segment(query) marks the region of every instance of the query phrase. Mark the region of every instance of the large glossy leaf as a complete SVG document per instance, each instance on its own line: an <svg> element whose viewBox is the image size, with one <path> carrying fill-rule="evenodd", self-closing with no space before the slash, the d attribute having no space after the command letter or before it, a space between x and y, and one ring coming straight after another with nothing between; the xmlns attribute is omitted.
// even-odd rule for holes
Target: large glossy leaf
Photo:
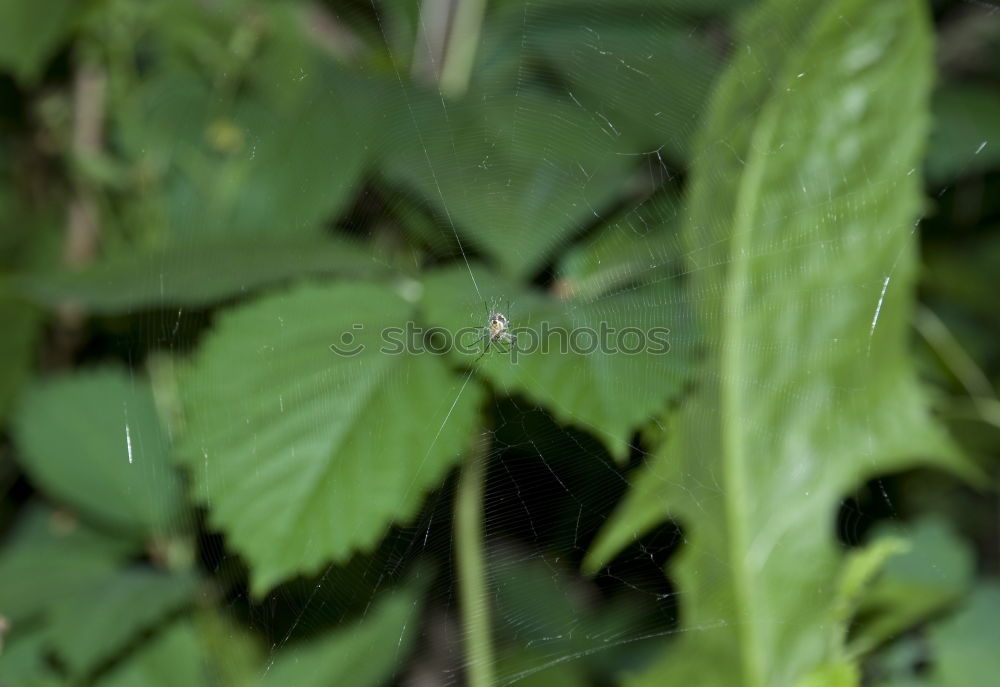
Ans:
<svg viewBox="0 0 1000 687"><path fill-rule="evenodd" d="M128 254L112 256L82 270L27 276L20 279L21 287L28 297L48 305L71 302L94 312L111 313L128 313L138 308L205 306L220 300L244 295L262 287L288 280L323 274L358 277L382 272L384 268L372 255L354 242L312 237L285 241L221 242L191 245L172 245L150 254Z"/></svg>
<svg viewBox="0 0 1000 687"><path fill-rule="evenodd" d="M839 554L832 536L834 516L842 494L863 479L923 460L958 467L950 442L928 416L905 349L915 264L912 227L919 207L919 162L926 128L932 52L924 6L916 1L884 3L850 0L821 3L773 0L745 20L744 39L716 92L696 153L686 239L693 297L701 300L709 358L696 396L684 406L662 450L646 468L640 493L647 508L677 517L687 529L686 543L672 569L681 590L682 636L663 660L630 684L741 685L751 687L850 684L856 671L846 660L837 633Z"/></svg>
<svg viewBox="0 0 1000 687"><path fill-rule="evenodd" d="M418 190L438 210L442 232L456 231L468 244L466 251L484 251L506 275L531 276L571 234L601 216L627 185L627 170L635 159L619 154L630 150L578 107L527 91L516 97L502 97L443 104L439 96L409 90L398 97L406 99L395 106L397 117L391 128L401 136L386 153L381 164L391 180Z"/></svg>
<svg viewBox="0 0 1000 687"><path fill-rule="evenodd" d="M491 309L506 310L518 338L515 352L502 345L481 356L484 344L453 351L453 359L470 366L506 394L522 394L542 405L562 422L592 433L618 460L627 457L632 432L666 405L667 400L678 392L692 365L691 347L695 337L690 314L680 300L676 280L666 280L597 300L558 300L499 277L475 265L476 282ZM431 323L457 335L464 331L462 342L469 345L480 336L488 315L464 263L432 273L425 281L424 309ZM654 327L670 331L661 335L662 346L650 339L648 343L660 352L623 352L616 348L620 331L631 326L650 336ZM640 339L630 334L622 338L627 350ZM596 345L603 337L611 346Z"/></svg>
<svg viewBox="0 0 1000 687"><path fill-rule="evenodd" d="M388 288L371 285L305 287L268 297L226 313L202 346L180 386L188 424L180 456L190 468L200 500L208 507L210 523L226 532L229 544L249 561L256 594L298 573L313 573L331 561L345 561L352 553L373 547L391 524L408 520L471 439L481 390L474 381L451 373L436 356L380 353L381 329L405 326L413 307ZM329 346L343 342L345 333L367 348L352 357L335 354Z"/></svg>
<svg viewBox="0 0 1000 687"><path fill-rule="evenodd" d="M180 527L184 506L179 478L167 458L168 440L160 424L148 384L117 369L107 368L81 372L37 383L27 391L15 419L15 433L21 465L38 488L53 498L77 508L83 513L122 532L141 539L163 534Z"/></svg>
<svg viewBox="0 0 1000 687"><path fill-rule="evenodd" d="M414 588L405 587L390 593L375 604L362 618L335 631L307 642L279 650L273 661L269 663L261 683L262 687L282 687L286 685L305 687L325 687L329 685L351 685L355 687L374 687L388 683L402 662L406 660L417 634L417 620L419 616L419 599Z"/></svg>

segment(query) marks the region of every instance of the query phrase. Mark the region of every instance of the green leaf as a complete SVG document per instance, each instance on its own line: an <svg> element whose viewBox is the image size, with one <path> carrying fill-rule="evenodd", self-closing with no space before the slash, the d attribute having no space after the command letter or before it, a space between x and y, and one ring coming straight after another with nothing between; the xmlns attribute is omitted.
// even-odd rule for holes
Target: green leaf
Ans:
<svg viewBox="0 0 1000 687"><path fill-rule="evenodd" d="M548 560L510 561L510 550L500 548L489 566L497 609L497 634L506 649L501 655L497 671L500 684L552 685L610 684L620 666L634 663L652 648L649 644L630 640L666 631L665 623L657 623L658 615L641 597L624 592L597 606L593 604L594 595L599 593L594 585L580 580L570 571Z"/></svg>
<svg viewBox="0 0 1000 687"><path fill-rule="evenodd" d="M598 533L581 562L581 570L588 575L593 575L608 564L622 549L636 541L665 520L670 512L663 495L668 488L668 481L674 479L676 457L662 444L643 466L632 471L628 478L630 487L626 497ZM670 441L675 428L675 422L667 427L666 441Z"/></svg>
<svg viewBox="0 0 1000 687"><path fill-rule="evenodd" d="M293 685L297 687L325 687L329 685L350 685L354 687L375 687L389 682L408 655L418 633L419 599L414 586L393 591L380 600L361 619L318 638L280 650L267 669L261 687Z"/></svg>
<svg viewBox="0 0 1000 687"><path fill-rule="evenodd" d="M5 687L54 687L65 684L49 664L46 654L45 633L41 631L29 631L23 634L15 629L9 638L5 638L0 646L0 686Z"/></svg>
<svg viewBox="0 0 1000 687"><path fill-rule="evenodd" d="M677 230L679 201L674 194L660 194L613 221L589 238L571 247L559 261L558 280L553 290L565 297L587 300L628 287L670 279L682 273L684 268Z"/></svg>
<svg viewBox="0 0 1000 687"><path fill-rule="evenodd" d="M884 527L875 534L879 538L905 537L909 544L908 551L889 559L882 574L867 588L862 600L860 611L863 620L851 643L851 650L856 653L865 652L955 602L966 592L971 584L974 571L974 556L968 545L959 538L943 520L929 518L918 522L911 527Z"/></svg>
<svg viewBox="0 0 1000 687"><path fill-rule="evenodd" d="M1000 585L995 581L979 584L958 613L929 628L929 639L932 650L931 684L935 687L961 687L993 684L1000 673L1000 654L997 650L997 638L1000 632Z"/></svg>
<svg viewBox="0 0 1000 687"><path fill-rule="evenodd" d="M119 126L124 147L143 176L143 184L134 195L133 211L154 245L208 243L234 237L317 236L325 223L343 210L360 183L362 171L370 158L368 146L377 119L370 115L379 101L379 87L332 63L301 38L300 29L290 30L292 8L284 2L261 7L257 24L244 23L238 30L252 64L238 64L232 28L205 32L219 18L198 7L177 34L194 43L183 48L203 52L211 67L199 69L169 50L143 74L121 103ZM153 35L162 39L163 26L171 23L153 16L147 20L157 29ZM245 70L250 83L240 83L240 74Z"/></svg>
<svg viewBox="0 0 1000 687"><path fill-rule="evenodd" d="M0 2L0 69L13 75L25 85L31 85L38 79L47 63L71 33L80 12L81 3L74 0L43 0L39 3L28 3L15 1Z"/></svg>
<svg viewBox="0 0 1000 687"><path fill-rule="evenodd" d="M381 162L389 180L415 188L439 211L444 231L456 231L466 242L465 251L481 250L487 254L504 274L522 277L533 275L549 256L583 225L599 217L626 187L628 169L634 159L621 153L629 150L576 106L526 91L516 97L496 97L484 101L474 98L443 107L439 96L410 90L403 95L406 101L395 106L400 118L391 127L402 139Z"/></svg>
<svg viewBox="0 0 1000 687"><path fill-rule="evenodd" d="M310 276L329 275L361 277L382 273L385 269L368 251L351 241L315 237L285 241L239 241L174 245L150 254L117 254L77 272L60 272L22 277L21 285L27 296L49 306L71 302L100 313L128 313L136 309L168 306L201 307L284 281Z"/></svg>
<svg viewBox="0 0 1000 687"><path fill-rule="evenodd" d="M631 435L644 422L664 407L669 398L677 394L690 371L692 334L690 315L679 301L677 280L668 280L597 300L555 300L474 266L475 281L490 306L504 310L510 300L509 324L518 337L516 350L508 354L496 348L480 359L483 342L465 352L454 350L452 358L471 366L506 394L521 393L545 407L560 421L592 433L619 461L627 457ZM425 281L424 309L430 322L462 337L462 344L471 344L484 330L487 315L464 263L434 272ZM659 354L614 352L619 332L633 326L649 336L653 327L667 328ZM586 352L589 346L603 338L611 345ZM639 340L631 335L624 342L629 347ZM581 344L575 348L567 345L574 340Z"/></svg>
<svg viewBox="0 0 1000 687"><path fill-rule="evenodd" d="M260 637L242 620L230 614L228 608L200 606L193 612L200 646L211 674L215 679L214 684L224 687L229 685L240 686L256 684L263 664L264 649Z"/></svg>
<svg viewBox="0 0 1000 687"><path fill-rule="evenodd" d="M404 327L412 315L412 306L384 286L358 284L300 288L264 298L226 313L202 345L180 387L188 425L179 457L189 466L201 501L208 507L210 522L227 533L229 544L249 561L256 595L292 575L314 573L331 561L344 561L355 552L372 549L392 523L402 523L414 515L426 492L435 487L472 437L481 390L472 380L451 374L436 356L382 353L380 334L385 327ZM353 357L335 354L329 346L344 342L347 334L366 349Z"/></svg>
<svg viewBox="0 0 1000 687"><path fill-rule="evenodd" d="M65 512L55 512L32 505L20 519L0 550L0 611L17 630L19 624L56 610L64 599L72 598L82 588L105 577L127 557L136 553L135 542L110 537L91 529Z"/></svg>
<svg viewBox="0 0 1000 687"><path fill-rule="evenodd" d="M612 10L625 16L653 12L667 6L672 13L701 16L731 12L752 2L752 0L670 0L666 3L656 0L540 0L532 5L533 9L557 13L572 10L582 11L581 13ZM520 8L516 0L508 0L508 3Z"/></svg>
<svg viewBox="0 0 1000 687"><path fill-rule="evenodd" d="M529 46L520 50L532 50L556 68L565 80L565 88L579 105L605 132L632 142L634 160L640 160L655 183L669 177L680 168L672 166L687 159L691 140L721 65L719 52L695 26L679 21L677 14L662 6L651 6L628 14L615 5L596 15L594 9L573 4L550 15L537 17L535 28L528 35Z"/></svg>
<svg viewBox="0 0 1000 687"><path fill-rule="evenodd" d="M848 0L820 3L773 0L747 19L742 42L718 87L695 152L686 235L692 298L701 301L705 340L713 343L696 396L684 406L656 461L662 507L686 527L686 542L672 569L679 588L683 634L661 661L629 683L787 687L802 683L838 684L854 673L832 636L842 558L832 537L834 517L843 494L867 478L922 462L970 472L927 412L906 349L915 267L913 224L920 205L918 167L926 127L932 53L925 7L917 1L882 3Z"/></svg>
<svg viewBox="0 0 1000 687"><path fill-rule="evenodd" d="M959 84L948 84L935 93L933 104L934 124L925 166L929 181L939 185L946 184L963 175L984 172L1000 167L1000 96L994 87Z"/></svg>
<svg viewBox="0 0 1000 687"><path fill-rule="evenodd" d="M166 616L178 610L190 602L195 590L195 578L184 575L173 575L142 568L118 570L87 585L80 585L73 596L67 598L52 611L48 639L71 673L81 675L88 672L126 647L140 633L153 627Z"/></svg>
<svg viewBox="0 0 1000 687"><path fill-rule="evenodd" d="M0 295L0 319L4 324L4 332L0 339L0 422L6 419L17 395L30 375L35 350L35 346L42 320L39 311L31 305Z"/></svg>
<svg viewBox="0 0 1000 687"><path fill-rule="evenodd" d="M139 685L147 687L199 687L211 685L205 666L206 661L197 631L193 623L188 620L181 620L171 625L145 643L126 661L118 665L97 683L101 687L133 687Z"/></svg>
<svg viewBox="0 0 1000 687"><path fill-rule="evenodd" d="M167 459L168 440L160 425L148 385L140 379L131 378L122 370L108 368L81 372L36 383L27 390L15 419L15 436L20 454L20 463L35 485L51 497L80 509L84 514L135 538L148 539L177 529L185 510L179 479Z"/></svg>

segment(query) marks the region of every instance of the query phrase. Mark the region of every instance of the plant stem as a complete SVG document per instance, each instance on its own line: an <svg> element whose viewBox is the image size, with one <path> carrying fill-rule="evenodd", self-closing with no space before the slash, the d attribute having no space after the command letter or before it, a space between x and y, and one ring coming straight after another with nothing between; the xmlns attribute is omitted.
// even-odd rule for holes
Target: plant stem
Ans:
<svg viewBox="0 0 1000 687"><path fill-rule="evenodd" d="M453 17L439 79L439 87L444 94L450 97L460 97L467 89L475 58L476 49L480 40L481 27L485 11L486 0L461 0L455 3Z"/></svg>
<svg viewBox="0 0 1000 687"><path fill-rule="evenodd" d="M483 497L487 467L488 437L480 434L476 439L459 477L454 514L456 533L455 547L462 620L465 640L465 659L468 687L490 687L494 681L494 662L491 638L491 619L483 537Z"/></svg>

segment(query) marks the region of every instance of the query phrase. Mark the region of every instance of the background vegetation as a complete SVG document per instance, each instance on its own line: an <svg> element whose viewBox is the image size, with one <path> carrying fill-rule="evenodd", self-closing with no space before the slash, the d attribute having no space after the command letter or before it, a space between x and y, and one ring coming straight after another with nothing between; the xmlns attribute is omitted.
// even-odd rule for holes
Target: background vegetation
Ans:
<svg viewBox="0 0 1000 687"><path fill-rule="evenodd" d="M990 2L827 0L530 1L405 2L197 0L0 0L0 685L723 685L768 687L988 685L1000 671L1000 523L996 487L1000 421L996 280L1000 251L1000 12ZM485 324L484 306L509 302L514 325L671 327L671 355L484 355L379 354L378 330L411 321L451 329ZM335 356L328 347L347 331L369 347L354 359Z"/></svg>

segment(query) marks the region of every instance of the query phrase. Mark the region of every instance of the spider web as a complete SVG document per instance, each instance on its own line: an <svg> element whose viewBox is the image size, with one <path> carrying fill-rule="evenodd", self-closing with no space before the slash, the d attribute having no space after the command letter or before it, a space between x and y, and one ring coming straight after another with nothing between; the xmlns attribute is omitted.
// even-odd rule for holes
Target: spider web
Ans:
<svg viewBox="0 0 1000 687"><path fill-rule="evenodd" d="M719 344L701 339L694 311L714 294L687 288L692 273L729 267L707 248L688 249L681 237L687 174L697 160L691 148L718 76L735 47L731 21L744 2L574 2L515 0L492 2L485 13L467 95L446 94L437 84L446 43L440 15L451 3L428 0L416 9L396 10L375 1L343 11L337 18L375 42L389 59L388 80L404 130L372 143L387 162L380 199L361 198L351 212L360 217L385 202L391 216L410 216L415 204L425 220L408 226L409 236L435 256L425 270L452 270L461 288L443 317L483 330L486 314L501 306L515 332L539 328L542 315L565 323L620 322L645 330L667 326L674 357L649 358L640 372L662 377L679 356ZM542 403L503 371L513 365L537 388L548 383L504 349L451 362L455 375L427 416L439 436L472 384L486 388L484 531L498 684L606 684L616 679L622 666L637 667L656 657L670 636L682 631L676 612L680 591L664 573L665 562L686 540L680 527L668 521L638 538L590 579L578 571L590 546L666 433L667 418L685 396L681 386L624 436L622 456L609 447L620 430L564 405ZM227 594L227 610L266 639L271 660L288 646L367 613L383 591L409 576L420 576L428 589L417 629L417 650L395 679L398 685L461 685L465 678L452 514L455 475L429 494L416 519L391 529L376 551L275 588L259 601L237 586ZM874 518L895 514L892 496L880 481L845 502L838 527L845 542L857 543ZM634 391L629 381L608 375L611 353L597 351L573 375L583 394L626 400ZM858 297L871 303L868 325L876 332L894 273L889 263L881 282L858 284ZM147 324L143 337L181 350L183 309ZM237 581L244 572L221 538L206 544L206 564L220 577ZM469 112L485 103L500 103L492 120L469 126ZM539 218L538 230L522 226L495 232L505 216ZM732 237L730 226L705 228L720 245ZM402 289L423 278L395 267ZM775 343L794 356L797 342L780 336ZM516 297L522 292L546 304L541 309ZM393 163L423 177L416 186ZM472 206L484 218L481 226L468 223ZM130 448L134 439L126 416L122 433ZM776 254L792 254L799 245L774 246ZM836 269L837 250L830 250L828 269ZM711 632L713 627L683 627L683 631ZM484 155L470 168L470 150ZM795 36L776 37L790 47ZM687 384L699 382L696 366Z"/></svg>
<svg viewBox="0 0 1000 687"><path fill-rule="evenodd" d="M469 92L475 97L510 100L509 118L490 128L465 128L461 102L442 93L432 82L441 58L429 22L435 2L426 3L413 28L414 55L392 42L394 15L379 4L362 13L361 23L373 18L391 62L403 120L417 143L412 163L425 173L425 206L435 217L435 225L420 236L432 247L452 256L445 261L466 275L455 321L482 330L488 312L503 311L515 332L539 326L533 309L502 288L498 292L476 274L495 263L477 232L455 217L453 198L463 194L486 201L485 213L504 215L504 193L484 194L480 186L493 180L470 177L456 185L454 176L467 172L461 150L480 137L488 141L481 169L500 163L511 177L531 175L539 156L571 197L563 212L577 216L548 251L548 258L520 280L524 288L547 300L567 322L581 321L578 312L587 306L621 320L613 295L648 282L680 283L691 262L679 239L685 149L697 130L704 105L731 44L724 6L706 12L690 2L680 6L540 3L527 1L492 4L485 17ZM614 660L637 664L657 654L663 639L676 632L676 592L662 570L667 557L684 539L676 525L666 523L636 543L590 580L578 569L592 539L630 486L629 473L645 461L650 447L637 430L627 439L629 455L617 463L601 442L612 431L598 423L557 421L546 407L501 381L488 401L484 526L489 585L493 594L497 683L530 685L562 680L612 680ZM339 621L363 614L381 590L428 560L439 566L419 629L417 659L404 667L398 685L456 685L465 683L464 632L460 624L457 574L452 566L454 476L430 495L417 520L393 529L373 556L359 556L347 566L330 566L315 579L282 585L259 604L237 595L232 601L255 630L268 636L272 654ZM592 158L602 156L624 174L611 193L593 186L600 170L588 169L571 158L549 160L544 148L535 159L494 161L507 141L532 141L536 130L563 116L563 110L539 114L534 96L540 93L577 114L586 127L561 134L565 146ZM637 252L642 260L593 277L594 294L562 299L555 296L568 285L562 258L577 247L601 239L608 253ZM681 349L696 342L690 313L676 307L698 297L671 295L626 314L631 325L644 329L668 324L672 345ZM438 436L470 384L483 384L482 367L510 365L509 352L494 350L458 365L456 380L431 414ZM595 60L617 89L607 93L587 93L547 72L554 59L573 80L585 83ZM632 95L679 62L684 73L635 111ZM491 241L514 262L532 258L517 236L499 234ZM635 13L648 25L642 44L618 55L621 33L633 27ZM615 380L586 379L586 387L628 394ZM526 204L546 202L545 190L528 188ZM648 417L650 433L662 426L663 412ZM389 204L400 211L411 195ZM395 143L382 143L390 159ZM229 556L219 550L219 567Z"/></svg>
<svg viewBox="0 0 1000 687"><path fill-rule="evenodd" d="M436 218L427 243L450 254L450 264L466 276L458 317L481 329L489 312L512 295L494 291L477 273L500 253L514 265L533 258L517 231L489 236L466 224L455 198L474 197L485 215L504 215L510 200L489 175L465 177L464 149L481 136L497 157L508 142L535 141L536 129L564 111L540 112L534 97L539 93L578 113L586 126L569 125L559 141L616 167L621 179L611 180L571 159L557 159L547 147L535 150L536 158L493 161L488 151L480 165L485 173L498 163L512 179L537 174L538 159L575 192L563 212L575 219L548 250L546 262L528 269L523 283L571 323L588 307L610 319L622 319L614 296L652 284L682 285L693 269L726 269L727 264L685 249L679 235L684 217L685 172L695 162L688 147L701 123L706 101L725 58L734 47L729 31L730 13L699 8L696 3L639 4L625 8L603 3L573 4L530 2L497 3L486 15L470 90L474 98L510 100L509 118L494 127L465 127L462 102L442 93L432 82L441 68L441 36L434 36L432 2L425 3L414 28L414 55L407 54L390 39L392 17L378 4L372 10L416 144L415 165L423 162L425 206ZM656 655L666 638L677 632L677 590L663 572L666 559L685 541L681 529L668 522L640 538L590 580L577 572L592 540L631 485L632 470L646 463L671 401L629 437L627 459L617 463L601 441L615 430L545 406L495 376L488 406L484 523L488 576L493 604L498 684L552 684L551 680L610 680L616 665L639 665ZM430 495L420 515L411 525L394 528L376 553L343 566L329 566L318 579L282 586L246 610L253 628L270 635L272 653L366 607L382 589L428 558L445 569L434 578L425 618L421 622L418 655L399 677L399 684L463 684L465 670L456 573L453 567L452 480ZM674 289L627 313L628 322L644 330L667 323L678 351L698 343L690 307L711 294ZM515 365L495 350L463 367L432 415L439 436L470 383L483 383L482 365ZM591 291L573 285L572 252L600 240L604 254L640 253L641 260L623 263L587 282ZM889 493L878 483L876 499L845 501L844 539L855 542L874 517L894 510ZM600 364L579 370L588 392L623 398L631 392L624 381L596 378ZM876 330L892 267L880 285L861 284L872 304L870 327ZM620 40L635 11L647 27L638 46ZM514 304L506 314L513 328L534 328L533 313ZM546 188L526 186L526 204L547 202ZM613 80L599 82L598 92L581 92L594 69ZM667 88L656 89L656 77L674 69L680 73ZM727 240L728 227L711 227L719 242ZM658 90L646 100L635 96L644 89ZM425 91L414 91L410 81L425 81ZM571 297L560 296L571 287L582 289ZM794 341L780 341L794 356ZM649 362L648 374L658 374L657 364Z"/></svg>

